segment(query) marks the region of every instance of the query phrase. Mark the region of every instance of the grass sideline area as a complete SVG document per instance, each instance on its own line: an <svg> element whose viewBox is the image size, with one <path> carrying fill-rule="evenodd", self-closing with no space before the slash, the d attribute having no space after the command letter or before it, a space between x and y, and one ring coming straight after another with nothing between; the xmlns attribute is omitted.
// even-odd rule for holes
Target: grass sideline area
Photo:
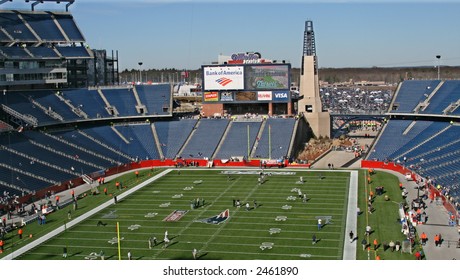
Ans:
<svg viewBox="0 0 460 280"><path fill-rule="evenodd" d="M131 251L134 260L167 259L186 260L193 259L192 250L197 249L197 258L207 260L246 260L256 259L278 260L342 260L344 242L349 242L345 227L349 178L349 172L307 171L280 169L265 170L269 172L294 172L294 175L271 175L262 185L258 184L258 170L249 170L257 174L222 174L222 170L204 170L183 169L172 172L104 210L36 248L15 258L25 260L62 260L63 247L67 248L69 260L99 259L102 250L106 259L117 260L118 256L116 232L116 222L120 225L121 259L127 259L127 252ZM372 183L367 185L366 178L367 170L360 170L359 175L358 205L362 211L366 209L368 191L382 185L391 201L384 201L383 196L374 198L375 211L371 216L365 211L358 217L357 260L375 259L377 253L382 259L393 260L414 259L413 255L383 249L382 244L377 250L363 251L360 243L363 237L366 225L370 224L374 231L368 240L377 238L380 243L404 238L396 221L398 214L398 203L402 201L396 177L381 171L372 176ZM32 239L27 236L31 233L36 238L60 226L66 221L71 205L48 216L46 225L30 224L24 228L24 238L20 241L14 232L10 233L5 242L5 253L11 253L11 245L14 241L14 249L24 245ZM141 170L137 179L133 171L107 183L109 193L116 193L115 181L121 181L129 189L163 170ZM73 218L113 198L102 194L94 196L88 195L79 201L79 209L71 214ZM229 219L217 225L203 222L220 214L229 208ZM332 216L331 223L318 230L317 217ZM204 205L191 210L191 200L204 199ZM189 211L184 214L176 213L171 219L181 218L176 221L162 221L176 210ZM298 196L296 188L307 194L309 200L305 204ZM163 248L163 237L167 229L170 241L168 248ZM148 240L155 235L159 244L149 249ZM243 205L239 208L233 206L233 199L240 199ZM249 202L252 209L245 211L244 202ZM317 235L318 243L312 244L312 234ZM304 178L305 184L298 184L300 175ZM254 210L254 200L258 202Z"/></svg>
<svg viewBox="0 0 460 280"><path fill-rule="evenodd" d="M399 187L399 181L397 177L383 171L378 171L370 176L371 180L370 184L367 183L368 171L365 169L360 170L359 182L358 205L362 212L358 217L358 231L357 260L375 260L378 255L381 260L415 260L414 256L408 253L397 252L385 248L384 243L388 244L391 241L395 242L399 241L401 242L407 238L401 233L401 224L398 222L399 218L398 211L400 203L404 202ZM371 190L375 194L377 186L384 186L384 194L379 196L376 194L372 203L374 210L372 214L368 213L367 208L368 197ZM371 226L373 232L366 238L365 231L367 225ZM367 240L369 245L364 251L361 244L363 237ZM375 251L373 242L375 238L379 244ZM388 196L389 200L385 201L385 196Z"/></svg>

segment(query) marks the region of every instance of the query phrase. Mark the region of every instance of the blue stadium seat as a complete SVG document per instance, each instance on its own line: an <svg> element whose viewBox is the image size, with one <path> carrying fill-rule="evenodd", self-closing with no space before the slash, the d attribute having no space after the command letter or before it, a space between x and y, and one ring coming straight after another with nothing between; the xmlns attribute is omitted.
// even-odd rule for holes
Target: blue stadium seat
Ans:
<svg viewBox="0 0 460 280"><path fill-rule="evenodd" d="M46 13L22 13L21 15L26 22L31 26L36 33L42 40L49 41L63 41L61 42L67 41L55 23L53 19L50 14Z"/></svg>
<svg viewBox="0 0 460 280"><path fill-rule="evenodd" d="M80 117L73 113L70 107L62 101L56 96L54 91L48 90L42 90L40 91L32 91L28 92L29 96L30 96L46 108L51 109L58 114L63 117L65 121L70 121L80 119Z"/></svg>
<svg viewBox="0 0 460 280"><path fill-rule="evenodd" d="M8 47L1 46L0 49L0 51L4 53L7 57L12 58L26 59L30 59L31 57L25 50L24 48L18 46Z"/></svg>
<svg viewBox="0 0 460 280"><path fill-rule="evenodd" d="M104 95L110 104L116 108L119 114L118 116L135 116L139 115L136 109L137 102L131 89L127 88L122 89L103 89L102 91Z"/></svg>
<svg viewBox="0 0 460 280"><path fill-rule="evenodd" d="M441 82L438 80L429 80L425 81L415 80L407 80L402 83L399 90L396 95L394 103L399 105L396 110L391 110L391 112L400 113L413 113L414 110L419 103L420 102L426 100L427 98L439 84Z"/></svg>
<svg viewBox="0 0 460 280"><path fill-rule="evenodd" d="M131 158L127 158L127 156L117 153L110 149L87 137L78 130L72 130L51 132L49 133L63 139L69 142L84 148L90 151L93 151L104 156L107 159L111 161L111 165L113 164L112 161L115 161L123 163L127 163L131 161Z"/></svg>
<svg viewBox="0 0 460 280"><path fill-rule="evenodd" d="M244 156L247 158L249 157L257 137L257 135L261 126L261 122L239 121L234 121L231 126L228 132L224 141L221 146L219 151L215 157L219 159L228 159L234 156Z"/></svg>
<svg viewBox="0 0 460 280"><path fill-rule="evenodd" d="M86 48L82 46L78 46L58 47L60 46L56 47L56 48L63 57L70 58L90 58L91 56Z"/></svg>
<svg viewBox="0 0 460 280"><path fill-rule="evenodd" d="M170 107L171 101L171 88L170 84L160 84L156 85L140 85L136 86L136 90L140 99L142 104L146 106L149 115L171 115L171 111Z"/></svg>
<svg viewBox="0 0 460 280"><path fill-rule="evenodd" d="M29 47L28 50L35 58L58 58L58 57L57 53L52 49L54 48L40 46L42 47Z"/></svg>
<svg viewBox="0 0 460 280"><path fill-rule="evenodd" d="M271 159L280 159L286 157L288 152L295 123L295 119L291 118L269 118L266 123L264 130L260 139L255 153L255 157L262 158L266 159L271 157Z"/></svg>
<svg viewBox="0 0 460 280"><path fill-rule="evenodd" d="M160 158L155 142L152 130L150 123L144 124L133 124L129 125L117 126L115 128L122 133L125 137L130 142L129 145L131 149L131 154L136 157L140 160L149 159L160 159Z"/></svg>
<svg viewBox="0 0 460 280"><path fill-rule="evenodd" d="M0 11L0 24L8 33L11 36L16 40L19 41L37 42L38 40L19 17L18 14L13 11L9 11L3 10L5 11Z"/></svg>
<svg viewBox="0 0 460 280"><path fill-rule="evenodd" d="M64 31L68 38L72 41L80 42L84 42L85 40L84 36L82 34L73 18L73 16L69 14L54 14L55 19L56 19L61 27Z"/></svg>
<svg viewBox="0 0 460 280"><path fill-rule="evenodd" d="M96 90L78 89L68 90L60 91L63 93L63 97L71 101L74 107L78 107L88 115L88 117L93 119L100 118L111 117L105 108L105 104L104 102Z"/></svg>
<svg viewBox="0 0 460 280"><path fill-rule="evenodd" d="M181 119L183 120L163 121L159 121L154 123L155 128L159 139L162 150L163 156L166 158L175 158L187 139L197 122L197 119Z"/></svg>
<svg viewBox="0 0 460 280"><path fill-rule="evenodd" d="M225 119L201 119L197 127L194 131L189 141L182 152L181 157L186 158L211 158L228 124L229 120Z"/></svg>
<svg viewBox="0 0 460 280"><path fill-rule="evenodd" d="M450 80L446 80L439 89L429 101L429 105L420 113L427 114L441 114L442 116L444 110L452 103L457 102L460 98L460 81Z"/></svg>
<svg viewBox="0 0 460 280"><path fill-rule="evenodd" d="M24 115L29 115L37 118L39 125L56 123L57 121L48 115L41 109L36 106L30 101L28 97L29 97L28 92L21 92L7 91L5 100L3 104Z"/></svg>

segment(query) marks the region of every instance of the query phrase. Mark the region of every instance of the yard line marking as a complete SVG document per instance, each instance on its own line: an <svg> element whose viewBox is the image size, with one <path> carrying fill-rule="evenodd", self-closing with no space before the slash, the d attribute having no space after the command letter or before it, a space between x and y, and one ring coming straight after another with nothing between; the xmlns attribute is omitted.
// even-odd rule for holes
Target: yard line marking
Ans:
<svg viewBox="0 0 460 280"><path fill-rule="evenodd" d="M186 226L182 227L182 228L177 235L178 236L179 236L185 231L197 220L207 212L203 211L195 218L195 219L189 222ZM233 185L234 185L239 181L240 177L236 178L238 179L232 181L232 182L218 197L213 200L211 204L216 201L220 199L226 193L230 190L232 189ZM153 255L156 257L164 251L162 250ZM220 226L222 227L226 224L224 222L224 224Z"/></svg>

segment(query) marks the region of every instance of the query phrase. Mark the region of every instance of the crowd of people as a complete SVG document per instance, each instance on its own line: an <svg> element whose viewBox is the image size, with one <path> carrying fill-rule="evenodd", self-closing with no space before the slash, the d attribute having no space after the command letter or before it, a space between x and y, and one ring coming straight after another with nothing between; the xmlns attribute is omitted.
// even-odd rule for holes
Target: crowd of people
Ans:
<svg viewBox="0 0 460 280"><path fill-rule="evenodd" d="M323 109L327 110L332 113L349 114L354 114L358 113L365 114L382 114L387 111L392 99L393 93L391 90L384 89L380 90L371 90L355 87L340 88L334 87L320 88L320 96L322 101Z"/></svg>

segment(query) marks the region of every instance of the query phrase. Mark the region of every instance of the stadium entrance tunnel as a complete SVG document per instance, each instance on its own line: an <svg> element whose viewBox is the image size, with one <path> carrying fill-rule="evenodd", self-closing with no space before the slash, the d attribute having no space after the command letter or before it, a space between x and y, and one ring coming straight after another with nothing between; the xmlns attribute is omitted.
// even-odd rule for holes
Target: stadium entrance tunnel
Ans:
<svg viewBox="0 0 460 280"><path fill-rule="evenodd" d="M385 120L385 116L383 115L343 115L331 114L331 123L332 121L331 127L333 127L333 124L339 121L343 121L339 127L334 131L333 138L336 138L340 136L343 129L352 122L357 121L374 121L383 124Z"/></svg>

